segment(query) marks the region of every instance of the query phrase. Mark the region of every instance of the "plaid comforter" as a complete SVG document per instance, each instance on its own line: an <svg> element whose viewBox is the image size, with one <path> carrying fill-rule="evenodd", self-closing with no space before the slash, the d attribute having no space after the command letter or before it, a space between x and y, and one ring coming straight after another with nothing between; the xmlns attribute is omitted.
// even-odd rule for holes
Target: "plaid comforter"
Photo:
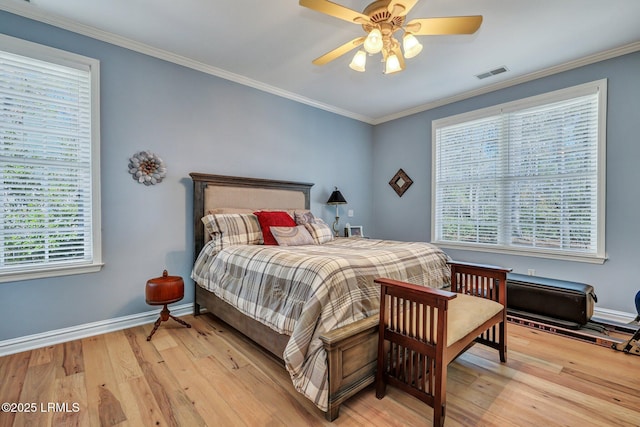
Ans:
<svg viewBox="0 0 640 427"><path fill-rule="evenodd" d="M339 238L321 245L289 246L241 245L227 247L217 253L207 246L201 252L192 271L192 277L196 282L245 314L259 321L280 333L290 335L283 358L296 389L309 398L323 411L327 410L328 398L326 353L319 338L321 334L378 313L379 307L379 286L373 283L374 278L385 277L433 287L448 286L450 280L446 254L429 243L404 242L369 239L351 239Z"/></svg>

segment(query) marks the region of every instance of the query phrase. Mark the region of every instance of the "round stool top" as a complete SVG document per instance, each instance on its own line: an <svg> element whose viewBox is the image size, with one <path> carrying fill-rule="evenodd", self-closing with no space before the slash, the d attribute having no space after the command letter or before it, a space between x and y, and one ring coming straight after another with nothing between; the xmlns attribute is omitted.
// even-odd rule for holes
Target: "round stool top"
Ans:
<svg viewBox="0 0 640 427"><path fill-rule="evenodd" d="M146 284L146 302L151 305L160 305L167 304L181 300L184 295L184 282L181 276L169 276L167 270L163 270L163 276L149 279Z"/></svg>

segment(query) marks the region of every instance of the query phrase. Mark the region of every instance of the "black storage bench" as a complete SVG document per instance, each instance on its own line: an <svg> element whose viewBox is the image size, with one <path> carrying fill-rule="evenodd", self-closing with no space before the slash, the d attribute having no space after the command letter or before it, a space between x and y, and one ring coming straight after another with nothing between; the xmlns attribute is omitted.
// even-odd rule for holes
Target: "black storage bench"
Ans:
<svg viewBox="0 0 640 427"><path fill-rule="evenodd" d="M592 285L576 282L512 273L508 273L507 278L507 303L508 313L517 316L525 317L574 329L578 329L589 322L593 314L594 306L597 299Z"/></svg>

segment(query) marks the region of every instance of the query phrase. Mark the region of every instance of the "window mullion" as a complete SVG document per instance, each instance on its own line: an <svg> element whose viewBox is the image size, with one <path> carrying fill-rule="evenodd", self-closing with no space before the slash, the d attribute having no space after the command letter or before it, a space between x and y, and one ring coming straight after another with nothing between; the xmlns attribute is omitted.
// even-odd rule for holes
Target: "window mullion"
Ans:
<svg viewBox="0 0 640 427"><path fill-rule="evenodd" d="M499 203L500 208L498 214L499 215L498 222L498 245L508 245L509 237L511 234L511 224L510 217L513 211L510 194L509 163L509 147L508 143L509 139L509 119L508 115L503 113L501 116L500 139L500 172L498 197L500 198Z"/></svg>

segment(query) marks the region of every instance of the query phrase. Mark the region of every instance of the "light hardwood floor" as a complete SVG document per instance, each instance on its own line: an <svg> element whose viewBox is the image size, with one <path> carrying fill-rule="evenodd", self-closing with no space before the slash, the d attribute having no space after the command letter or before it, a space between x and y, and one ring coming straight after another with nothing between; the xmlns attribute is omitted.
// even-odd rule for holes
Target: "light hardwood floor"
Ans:
<svg viewBox="0 0 640 427"><path fill-rule="evenodd" d="M433 409L389 386L385 399L377 400L372 386L367 388L343 405L336 421L328 423L318 409L293 389L287 371L271 357L213 318L204 316L183 318L194 326L189 330L172 321L163 323L150 342L145 339L153 325L138 327L0 358L0 401L26 405L35 412L10 413L0 412L0 426L237 426L418 426L431 425ZM477 345L449 366L446 426L640 426L640 357L619 353L607 348L515 325L508 324L509 347L507 364L500 364L497 352Z"/></svg>

